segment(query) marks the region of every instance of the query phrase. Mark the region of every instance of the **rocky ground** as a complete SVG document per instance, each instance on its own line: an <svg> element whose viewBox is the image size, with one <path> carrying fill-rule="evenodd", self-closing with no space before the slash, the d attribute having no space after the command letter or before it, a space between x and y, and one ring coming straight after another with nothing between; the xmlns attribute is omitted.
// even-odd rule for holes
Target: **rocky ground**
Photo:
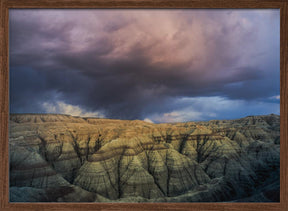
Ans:
<svg viewBox="0 0 288 211"><path fill-rule="evenodd" d="M194 122L167 124L153 124L138 120L133 121L74 117L66 115L48 114L11 114L10 119L9 145L10 149L10 201L15 202L160 202L220 202L224 201L243 202L279 202L280 185L279 180L280 136L280 119L278 115L256 116L250 116L235 120L214 120L206 122Z"/></svg>

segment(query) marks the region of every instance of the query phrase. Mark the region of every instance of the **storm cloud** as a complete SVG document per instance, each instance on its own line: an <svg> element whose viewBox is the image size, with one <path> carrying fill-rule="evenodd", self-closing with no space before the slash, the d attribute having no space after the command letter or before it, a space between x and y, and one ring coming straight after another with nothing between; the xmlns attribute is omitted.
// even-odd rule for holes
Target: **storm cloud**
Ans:
<svg viewBox="0 0 288 211"><path fill-rule="evenodd" d="M12 9L10 13L9 25L10 51L10 112L64 112L73 108L80 115L93 114L109 118L132 119L148 119L157 122L198 120L216 118L236 118L246 114L257 114L270 112L279 113L279 103L280 83L280 33L279 10L133 10L44 10ZM219 106L218 109L202 106L210 102L219 105L225 101L226 108Z"/></svg>

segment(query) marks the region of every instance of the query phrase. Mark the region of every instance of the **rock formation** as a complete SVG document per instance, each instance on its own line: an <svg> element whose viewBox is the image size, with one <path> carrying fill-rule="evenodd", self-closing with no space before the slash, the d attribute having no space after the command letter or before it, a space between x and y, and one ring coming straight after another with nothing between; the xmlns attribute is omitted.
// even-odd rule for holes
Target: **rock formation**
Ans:
<svg viewBox="0 0 288 211"><path fill-rule="evenodd" d="M68 115L48 114L10 114L9 138L10 154L10 201L17 202L80 202L196 202L241 201L270 202L279 201L280 186L279 181L280 138L280 119L279 115L251 116L235 120L215 120L204 122L195 122L164 124L155 124L137 120L132 121L107 119L72 117Z"/></svg>

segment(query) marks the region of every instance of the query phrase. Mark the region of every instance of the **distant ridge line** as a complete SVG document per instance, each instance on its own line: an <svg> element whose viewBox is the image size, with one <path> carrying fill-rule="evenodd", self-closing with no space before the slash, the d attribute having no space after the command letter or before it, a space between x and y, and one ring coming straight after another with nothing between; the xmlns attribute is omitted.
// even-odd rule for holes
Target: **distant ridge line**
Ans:
<svg viewBox="0 0 288 211"><path fill-rule="evenodd" d="M47 116L61 116L77 118L82 119L85 121L92 120L92 119L99 120L104 120L123 121L142 121L147 123L146 121L138 119L128 120L130 119L117 119L109 118L91 117L87 117L75 116L67 114L51 113L11 113L9 114L12 118L12 116L30 116L28 115L35 116L42 116L40 115ZM193 120L182 122L168 122L152 123L155 124L169 124L186 123L195 122L195 123L199 122L204 122L223 121L228 121L239 120L247 118L258 117L266 117L271 116L280 117L280 115L272 113L271 114L257 115L251 115L243 117L232 119L217 119L205 120L201 120L197 121Z"/></svg>

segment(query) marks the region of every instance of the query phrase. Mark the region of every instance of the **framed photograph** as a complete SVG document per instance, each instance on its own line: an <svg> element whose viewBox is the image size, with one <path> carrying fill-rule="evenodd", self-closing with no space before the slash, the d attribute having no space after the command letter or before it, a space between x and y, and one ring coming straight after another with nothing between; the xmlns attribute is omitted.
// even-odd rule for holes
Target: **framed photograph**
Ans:
<svg viewBox="0 0 288 211"><path fill-rule="evenodd" d="M28 210L93 210L97 209L126 210L287 210L287 102L288 3L284 1L220 1L205 0L187 1L183 0L153 1L146 0L110 1L95 0L89 1L66 1L1 0L1 72L0 76L1 142L1 208L9 210L19 209Z"/></svg>

